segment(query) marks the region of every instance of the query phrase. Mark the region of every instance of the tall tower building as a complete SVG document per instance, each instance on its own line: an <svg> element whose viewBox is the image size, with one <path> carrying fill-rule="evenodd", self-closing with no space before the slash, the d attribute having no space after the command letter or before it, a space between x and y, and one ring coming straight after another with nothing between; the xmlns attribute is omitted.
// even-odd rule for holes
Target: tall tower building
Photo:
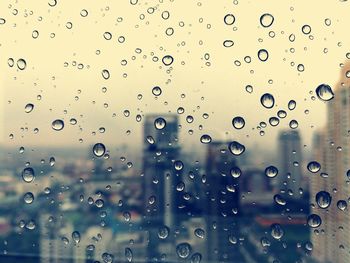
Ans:
<svg viewBox="0 0 350 263"><path fill-rule="evenodd" d="M240 258L238 241L239 235L239 227L237 217L240 212L239 201L239 190L238 179L231 176L231 169L238 169L236 166L236 161L233 155L227 150L229 143L225 142L211 142L208 146L206 161L206 191L203 212L206 220L207 234L207 258L208 262L240 262Z"/></svg>
<svg viewBox="0 0 350 263"><path fill-rule="evenodd" d="M316 135L314 142L314 157L322 166L322 172L325 176L316 178L312 177L311 184L310 202L314 204L312 212L319 215L322 219L322 225L312 233L312 239L315 251L312 256L320 262L336 262L341 263L350 262L350 255L348 252L350 249L350 219L348 210L343 211L337 207L337 201L342 200L347 201L350 194L350 189L348 183L347 171L350 169L350 142L349 138L350 122L350 79L346 77L347 73L350 69L350 62L342 68L340 82L334 88L334 98L327 102L327 123L325 129L318 135ZM330 193L332 197L331 205L326 209L319 208L315 199L316 195L320 191L326 191Z"/></svg>
<svg viewBox="0 0 350 263"><path fill-rule="evenodd" d="M301 141L299 133L297 130L289 130L287 131L282 131L279 135L279 146L280 160L278 181L278 185L279 189L286 192L286 197L292 199L297 199L301 197L299 193L299 189L301 186L302 173L301 170L302 157L301 152Z"/></svg>
<svg viewBox="0 0 350 263"><path fill-rule="evenodd" d="M144 128L143 166L143 183L145 215L145 227L149 233L149 239L148 256L150 261L156 258L160 258L160 256L163 251L159 251L160 247L160 240L157 235L159 227L164 227L172 228L180 223L176 215L178 214L179 194L176 188L181 179L182 168L181 166L182 162L178 159L180 150L178 142L178 119L177 115L171 114L163 114L161 115L148 115L145 117ZM167 124L161 129L155 125L155 121L160 117L164 119ZM170 236L165 242L172 242ZM173 256L169 255L170 259Z"/></svg>

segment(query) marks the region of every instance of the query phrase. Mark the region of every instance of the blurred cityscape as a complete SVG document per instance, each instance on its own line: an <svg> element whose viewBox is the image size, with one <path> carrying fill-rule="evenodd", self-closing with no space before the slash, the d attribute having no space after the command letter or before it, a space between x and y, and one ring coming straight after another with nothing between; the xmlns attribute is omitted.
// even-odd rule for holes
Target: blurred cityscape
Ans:
<svg viewBox="0 0 350 263"><path fill-rule="evenodd" d="M177 114L157 114L145 116L143 126L144 143L141 152L130 152L127 146L122 146L120 152L126 154L119 159L111 157L107 146L98 142L87 149L57 149L44 148L31 151L24 149L3 149L1 164L0 189L0 216L1 262L204 262L246 262L250 263L305 262L350 262L349 245L350 220L347 212L349 172L349 90L341 79L333 98L327 102L328 115L326 127L315 134L312 156L304 155L301 133L294 127L280 132L278 139L279 152L275 162L267 166L261 164L252 150L235 141L215 141L208 135L203 135L200 140L205 147L205 153L184 152L178 135L179 119ZM236 128L244 127L244 120L236 119Z"/></svg>

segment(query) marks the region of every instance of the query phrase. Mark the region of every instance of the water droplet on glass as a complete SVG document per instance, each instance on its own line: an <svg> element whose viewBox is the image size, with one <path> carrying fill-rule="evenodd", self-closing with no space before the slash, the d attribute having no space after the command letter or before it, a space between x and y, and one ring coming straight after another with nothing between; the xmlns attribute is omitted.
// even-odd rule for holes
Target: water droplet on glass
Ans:
<svg viewBox="0 0 350 263"><path fill-rule="evenodd" d="M245 146L236 141L234 141L230 143L228 149L229 147L229 151L234 155L238 156L244 153L245 149Z"/></svg>
<svg viewBox="0 0 350 263"><path fill-rule="evenodd" d="M172 56L168 55L167 55L163 57L162 60L162 61L165 66L169 66L173 63L174 59Z"/></svg>
<svg viewBox="0 0 350 263"><path fill-rule="evenodd" d="M55 158L54 157L50 157L49 162L49 163L52 168L55 164Z"/></svg>
<svg viewBox="0 0 350 263"><path fill-rule="evenodd" d="M205 231L203 229L199 228L198 228L194 230L194 233L196 237L203 239L205 236Z"/></svg>
<svg viewBox="0 0 350 263"><path fill-rule="evenodd" d="M14 65L14 59L13 58L9 58L7 62L9 67L13 67Z"/></svg>
<svg viewBox="0 0 350 263"><path fill-rule="evenodd" d="M245 125L245 121L243 117L237 116L238 117L234 117L232 121L232 124L235 129L242 129Z"/></svg>
<svg viewBox="0 0 350 263"><path fill-rule="evenodd" d="M165 128L166 126L166 122L164 118L160 117L158 118L154 121L154 125L157 130L161 130Z"/></svg>
<svg viewBox="0 0 350 263"><path fill-rule="evenodd" d="M200 263L202 259L202 255L199 253L194 253L191 257L190 263Z"/></svg>
<svg viewBox="0 0 350 263"><path fill-rule="evenodd" d="M264 247L268 247L272 244L271 243L267 237L262 237L260 241L261 245Z"/></svg>
<svg viewBox="0 0 350 263"><path fill-rule="evenodd" d="M274 166L268 166L265 170L265 175L270 178L273 178L277 176L278 174L278 169Z"/></svg>
<svg viewBox="0 0 350 263"><path fill-rule="evenodd" d="M340 200L337 202L337 206L339 210L344 211L347 209L347 202L344 200Z"/></svg>
<svg viewBox="0 0 350 263"><path fill-rule="evenodd" d="M269 57L269 54L267 50L265 49L260 49L258 52L258 58L263 62L267 61Z"/></svg>
<svg viewBox="0 0 350 263"><path fill-rule="evenodd" d="M33 203L34 199L34 197L33 193L29 192L28 192L24 194L23 199L26 204L30 204Z"/></svg>
<svg viewBox="0 0 350 263"><path fill-rule="evenodd" d="M295 120L291 120L289 123L289 127L292 129L294 129L298 128L298 122Z"/></svg>
<svg viewBox="0 0 350 263"><path fill-rule="evenodd" d="M159 86L155 86L152 90L152 94L155 96L160 96L162 93L162 91L160 87Z"/></svg>
<svg viewBox="0 0 350 263"><path fill-rule="evenodd" d="M183 259L184 259L188 258L190 254L192 249L190 245L191 244L185 243L181 243L176 246L176 252L179 257Z"/></svg>
<svg viewBox="0 0 350 263"><path fill-rule="evenodd" d="M23 181L27 182L28 183L32 182L34 180L35 176L35 174L33 168L29 167L26 167L22 172L22 177Z"/></svg>
<svg viewBox="0 0 350 263"><path fill-rule="evenodd" d="M274 17L270 14L267 13L263 14L260 18L260 24L264 27L266 28L271 26L272 25L274 21Z"/></svg>
<svg viewBox="0 0 350 263"><path fill-rule="evenodd" d="M227 48L232 47L234 45L234 41L230 40L226 40L223 42L223 46Z"/></svg>
<svg viewBox="0 0 350 263"><path fill-rule="evenodd" d="M303 26L302 27L302 32L307 35L308 34L312 33L311 32L311 27L309 25L305 25Z"/></svg>
<svg viewBox="0 0 350 263"><path fill-rule="evenodd" d="M29 103L25 105L25 112L27 113L29 113L34 109L34 105L31 103Z"/></svg>
<svg viewBox="0 0 350 263"><path fill-rule="evenodd" d="M284 230L282 228L280 224L272 224L271 227L271 235L273 238L278 240L282 238L284 234Z"/></svg>
<svg viewBox="0 0 350 263"><path fill-rule="evenodd" d="M319 227L322 223L321 217L316 214L312 214L310 215L309 215L307 219L307 223L311 228L315 228Z"/></svg>
<svg viewBox="0 0 350 263"><path fill-rule="evenodd" d="M57 0L50 0L48 3L49 6L53 7L57 5Z"/></svg>
<svg viewBox="0 0 350 263"><path fill-rule="evenodd" d="M276 194L275 196L274 194L274 201L278 204L283 206L286 205L287 202L286 201L280 194Z"/></svg>
<svg viewBox="0 0 350 263"><path fill-rule="evenodd" d="M107 253L103 253L102 255L102 259L104 262L105 263L112 263L114 259L114 256L111 254Z"/></svg>
<svg viewBox="0 0 350 263"><path fill-rule="evenodd" d="M175 170L179 171L183 169L184 166L182 161L178 160L176 162L175 160L174 166Z"/></svg>
<svg viewBox="0 0 350 263"><path fill-rule="evenodd" d="M316 202L320 208L325 209L329 207L331 203L332 198L330 194L328 192L324 191L321 191L317 193L315 197L316 201Z"/></svg>
<svg viewBox="0 0 350 263"><path fill-rule="evenodd" d="M239 178L241 176L242 172L240 168L238 167L234 167L230 169L230 172L231 176L235 178Z"/></svg>
<svg viewBox="0 0 350 263"><path fill-rule="evenodd" d="M290 110L294 110L296 107L296 101L294 100L290 100L288 103L288 109Z"/></svg>
<svg viewBox="0 0 350 263"><path fill-rule="evenodd" d="M235 21L235 16L232 14L228 14L226 15L225 15L224 19L224 23L227 25L233 25Z"/></svg>
<svg viewBox="0 0 350 263"><path fill-rule="evenodd" d="M57 119L53 121L51 125L52 129L56 131L61 131L64 127L64 121L60 119Z"/></svg>
<svg viewBox="0 0 350 263"><path fill-rule="evenodd" d="M18 69L23 70L26 68L27 64L25 60L23 59L18 59L17 61L17 65Z"/></svg>
<svg viewBox="0 0 350 263"><path fill-rule="evenodd" d="M160 227L158 230L158 237L161 239L166 239L168 237L169 233L169 228L166 226L162 226L164 227Z"/></svg>
<svg viewBox="0 0 350 263"><path fill-rule="evenodd" d="M330 86L326 84L320 84L316 89L316 94L319 99L324 101L328 101L334 98L334 94Z"/></svg>
<svg viewBox="0 0 350 263"><path fill-rule="evenodd" d="M64 245L68 245L69 243L69 239L66 237L62 237L61 240L62 241Z"/></svg>
<svg viewBox="0 0 350 263"><path fill-rule="evenodd" d="M105 154L106 148L104 144L100 143L96 143L93 147L93 154L97 157L101 157Z"/></svg>
<svg viewBox="0 0 350 263"><path fill-rule="evenodd" d="M275 100L272 94L268 93L266 93L262 95L260 99L261 104L266 108L270 109L274 106L275 102Z"/></svg>
<svg viewBox="0 0 350 263"><path fill-rule="evenodd" d="M270 125L274 127L278 125L280 121L279 120L277 117L270 117L269 120Z"/></svg>
<svg viewBox="0 0 350 263"><path fill-rule="evenodd" d="M74 231L73 233L72 231L72 239L77 245L80 241L81 237L80 238L80 233L78 231Z"/></svg>
<svg viewBox="0 0 350 263"><path fill-rule="evenodd" d="M318 162L314 161L312 161L308 163L307 168L310 172L315 173L317 173L319 170L320 172L321 166Z"/></svg>
<svg viewBox="0 0 350 263"><path fill-rule="evenodd" d="M102 70L102 74L101 72L103 78L106 80L110 78L110 72L106 69Z"/></svg>
<svg viewBox="0 0 350 263"><path fill-rule="evenodd" d="M253 91L253 87L251 85L247 85L245 88L245 89L248 93L252 93Z"/></svg>
<svg viewBox="0 0 350 263"><path fill-rule="evenodd" d="M207 134L205 134L201 136L200 141L201 143L205 144L209 144L212 140L211 136Z"/></svg>

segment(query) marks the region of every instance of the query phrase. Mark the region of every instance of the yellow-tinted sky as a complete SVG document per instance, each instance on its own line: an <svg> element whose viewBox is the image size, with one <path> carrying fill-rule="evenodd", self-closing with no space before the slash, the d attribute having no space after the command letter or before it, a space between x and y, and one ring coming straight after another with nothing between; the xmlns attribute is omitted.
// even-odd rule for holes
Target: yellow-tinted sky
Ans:
<svg viewBox="0 0 350 263"><path fill-rule="evenodd" d="M286 128L290 120L296 119L304 136L304 142L309 144L312 133L325 125L325 102L310 99L319 83L335 85L339 78L340 66L346 59L346 53L350 52L349 17L350 2L332 1L208 1L175 0L171 1L139 1L133 6L129 0L108 1L78 0L57 0L56 6L50 6L54 1L17 1L0 1L0 17L7 21L0 25L0 83L3 96L2 105L2 129L1 143L11 145L80 145L79 138L86 145L99 141L116 144L124 143L131 144L140 142L142 123L135 120L137 114L153 112L176 112L178 107L184 107L186 112L182 116L182 140L198 144L200 136L205 133L212 135L213 139L222 139L227 131L227 138L236 138L247 144L271 145L279 129ZM277 126L264 128L265 136L260 136L256 128L262 120L266 122L281 109L287 110L288 116ZM277 105L272 109L266 109L260 105L260 96L267 92L273 94ZM245 117L246 125L243 130L233 130L231 122L232 118L237 115ZM260 16L268 12L274 16L274 23L266 29L260 25ZM66 128L58 132L50 128L54 119L64 119ZM269 54L268 60L262 63L256 55L260 49L266 49ZM164 55L173 55L174 61L171 66L166 66L161 62ZM223 18L228 14L234 14L235 20L234 25L226 25ZM19 70L16 65L17 60L23 58L27 63L25 70ZM288 112L287 105L292 98L297 102L297 109ZM161 86L162 93L157 99L152 93L153 86ZM34 104L34 111L25 114L24 106L28 103ZM302 32L303 25L311 26L311 33L307 35ZM110 78L105 80L101 73L104 68L109 70ZM185 120L186 115L194 115L194 123L188 124ZM231 40L235 43L230 47L223 47L224 40ZM251 93L245 92L245 85L252 85L255 90ZM112 40L105 40L104 32L112 33ZM76 118L78 122L75 126L69 124L69 118ZM12 68L8 64L8 58L13 58L15 64ZM298 64L303 64L305 71L298 71ZM128 118L123 115L125 109L131 111ZM252 58L249 64L245 60L246 55ZM105 134L98 131L100 127L105 127ZM209 114L208 120L201 117L205 113ZM187 134L189 129L195 130L193 135ZM38 134L33 133L35 128L39 129ZM142 93L142 100L136 97ZM14 138L10 139L8 134L13 134Z"/></svg>

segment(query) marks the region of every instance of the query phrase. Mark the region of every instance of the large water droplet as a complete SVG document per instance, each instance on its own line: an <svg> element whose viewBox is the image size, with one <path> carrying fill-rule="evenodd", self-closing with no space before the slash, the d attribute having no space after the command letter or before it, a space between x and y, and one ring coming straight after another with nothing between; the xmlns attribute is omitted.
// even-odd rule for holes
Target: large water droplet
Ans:
<svg viewBox="0 0 350 263"><path fill-rule="evenodd" d="M288 103L288 109L290 110L294 110L296 107L296 101L294 100L290 100Z"/></svg>
<svg viewBox="0 0 350 263"><path fill-rule="evenodd" d="M229 151L234 155L238 156L244 153L245 149L245 146L236 141L234 141L230 143L228 149L229 147Z"/></svg>
<svg viewBox="0 0 350 263"><path fill-rule="evenodd" d="M29 103L25 105L25 112L27 113L29 113L34 109L34 105L31 103Z"/></svg>
<svg viewBox="0 0 350 263"><path fill-rule="evenodd" d="M181 243L176 246L176 252L179 257L183 259L184 259L188 258L190 254L192 249L190 245L191 244L185 243Z"/></svg>
<svg viewBox="0 0 350 263"><path fill-rule="evenodd" d="M29 167L26 167L22 172L22 177L23 181L24 181L28 183L32 182L35 178L35 174L33 168Z"/></svg>
<svg viewBox="0 0 350 263"><path fill-rule="evenodd" d="M81 237L80 238L80 233L78 231L74 231L73 233L72 231L72 239L77 245L80 241Z"/></svg>
<svg viewBox="0 0 350 263"><path fill-rule="evenodd" d="M233 25L235 21L236 20L234 15L232 14L229 14L225 15L224 19L224 23L227 25Z"/></svg>
<svg viewBox="0 0 350 263"><path fill-rule="evenodd" d="M104 262L105 263L112 263L114 259L114 256L111 254L107 253L103 253L102 255L102 259Z"/></svg>
<svg viewBox="0 0 350 263"><path fill-rule="evenodd" d="M234 167L230 169L230 173L233 178L239 178L241 176L242 172L240 168L238 167Z"/></svg>
<svg viewBox="0 0 350 263"><path fill-rule="evenodd" d="M347 202L344 200L340 200L337 202L337 206L339 210L344 211L347 209Z"/></svg>
<svg viewBox="0 0 350 263"><path fill-rule="evenodd" d="M191 257L190 263L200 263L202 259L202 255L199 253L194 253Z"/></svg>
<svg viewBox="0 0 350 263"><path fill-rule="evenodd" d="M158 118L154 121L154 125L157 130L161 130L165 128L166 126L166 122L164 118L160 117Z"/></svg>
<svg viewBox="0 0 350 263"><path fill-rule="evenodd" d="M260 49L258 52L258 58L263 62L267 61L269 57L269 54L267 50L265 49Z"/></svg>
<svg viewBox="0 0 350 263"><path fill-rule="evenodd" d="M282 228L280 224L274 224L272 225L271 226L271 236L276 239L277 239L277 240L282 238L284 234L284 230Z"/></svg>
<svg viewBox="0 0 350 263"><path fill-rule="evenodd" d="M162 93L162 91L160 87L159 86L155 86L154 88L153 86L152 92L154 96L160 96Z"/></svg>
<svg viewBox="0 0 350 263"><path fill-rule="evenodd" d="M322 222L321 217L316 214L312 214L308 216L307 220L307 224L312 228L316 228L320 226Z"/></svg>
<svg viewBox="0 0 350 263"><path fill-rule="evenodd" d="M25 60L23 59L18 59L17 61L17 65L18 69L23 70L26 68L27 64Z"/></svg>
<svg viewBox="0 0 350 263"><path fill-rule="evenodd" d="M316 94L319 99L324 101L328 101L334 98L334 94L331 87L329 85L325 84L320 84L316 89Z"/></svg>
<svg viewBox="0 0 350 263"><path fill-rule="evenodd" d="M308 163L307 168L310 172L315 173L317 173L319 170L320 172L321 166L318 162L314 161L312 161Z"/></svg>
<svg viewBox="0 0 350 263"><path fill-rule="evenodd" d="M272 94L268 93L266 93L262 95L260 99L261 104L266 108L270 109L274 106L275 102L275 100Z"/></svg>
<svg viewBox="0 0 350 263"><path fill-rule="evenodd" d="M308 34L312 33L311 32L311 27L308 25L303 25L302 28L302 32L307 35Z"/></svg>
<svg viewBox="0 0 350 263"><path fill-rule="evenodd" d="M272 178L276 177L278 173L278 169L274 166L268 166L265 170L265 175L270 178Z"/></svg>
<svg viewBox="0 0 350 263"><path fill-rule="evenodd" d="M24 194L23 199L26 204L30 204L34 201L34 197L33 193L29 192L28 192Z"/></svg>
<svg viewBox="0 0 350 263"><path fill-rule="evenodd" d="M163 57L162 60L162 61L165 66L169 66L173 63L174 59L172 56L168 55L167 55Z"/></svg>
<svg viewBox="0 0 350 263"><path fill-rule="evenodd" d="M316 201L316 202L320 208L325 209L329 207L331 203L332 198L330 194L328 192L324 191L321 191L317 193L315 197Z"/></svg>
<svg viewBox="0 0 350 263"><path fill-rule="evenodd" d="M169 228L166 226L162 226L164 227L160 227L158 230L158 237L161 239L166 239L168 237L169 233Z"/></svg>
<svg viewBox="0 0 350 263"><path fill-rule="evenodd" d="M174 166L175 170L179 171L183 169L184 166L182 161L178 160L176 162L175 160Z"/></svg>
<svg viewBox="0 0 350 263"><path fill-rule="evenodd" d="M195 236L202 239L205 237L205 232L204 230L200 228L196 228L194 231Z"/></svg>
<svg viewBox="0 0 350 263"><path fill-rule="evenodd" d="M212 140L211 136L207 134L205 134L201 136L200 141L201 143L205 144L209 144Z"/></svg>
<svg viewBox="0 0 350 263"><path fill-rule="evenodd" d="M272 25L274 21L274 17L270 14L267 13L263 14L260 18L260 24L264 27L266 28L271 26Z"/></svg>
<svg viewBox="0 0 350 263"><path fill-rule="evenodd" d="M56 131L59 131L63 129L64 127L64 121L60 119L57 119L53 121L51 125L52 129Z"/></svg>
<svg viewBox="0 0 350 263"><path fill-rule="evenodd" d="M232 124L235 129L242 129L245 125L245 121L243 117L237 116L238 117L234 117L232 121Z"/></svg>
<svg viewBox="0 0 350 263"><path fill-rule="evenodd" d="M96 143L93 147L93 154L97 157L101 157L105 154L106 148L104 144L100 143Z"/></svg>

